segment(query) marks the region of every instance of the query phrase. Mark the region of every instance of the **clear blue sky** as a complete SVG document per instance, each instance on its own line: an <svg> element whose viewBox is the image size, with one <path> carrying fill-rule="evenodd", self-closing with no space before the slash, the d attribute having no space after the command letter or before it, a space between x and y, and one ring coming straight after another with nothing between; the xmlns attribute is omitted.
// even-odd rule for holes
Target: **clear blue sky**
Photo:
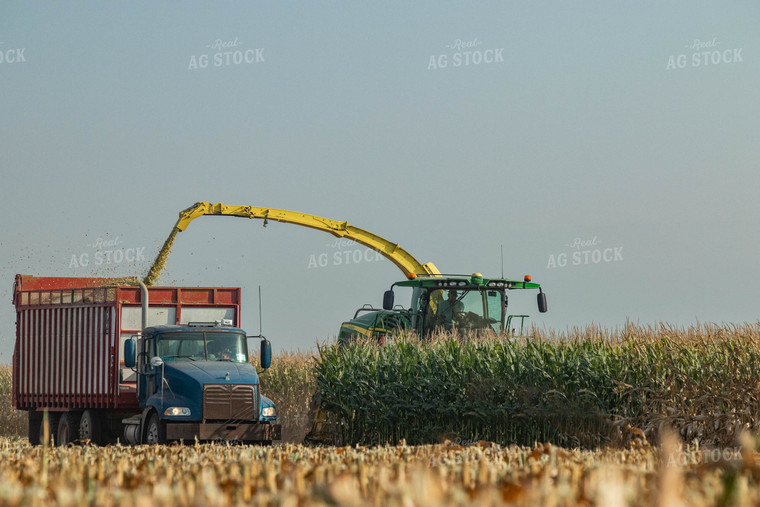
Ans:
<svg viewBox="0 0 760 507"><path fill-rule="evenodd" d="M143 275L181 210L198 201L249 204L296 210L347 221L401 244L421 260L434 262L445 272L500 274L500 245L504 245L506 276L532 275L548 292L550 312L536 321L559 329L594 322L613 327L626 321L676 323L757 321L757 240L760 137L760 38L757 2L498 2L275 2L176 3L128 2L5 2L0 9L0 159L3 226L0 232L0 276L10 297L14 274L73 276ZM264 331L278 348L303 349L332 336L362 303L380 304L383 292L401 274L389 261L335 262L355 256L353 246L335 246L330 235L285 225L205 217L180 234L161 284L242 286L244 293L244 326L257 330L257 286L264 291ZM10 362L14 333L14 312L8 296L0 309L0 363ZM130 261L95 264L95 253L112 249L132 252ZM330 259L326 267L308 267L321 254ZM525 299L524 311L535 314L533 295ZM84 254L92 261L86 266L71 262Z"/></svg>

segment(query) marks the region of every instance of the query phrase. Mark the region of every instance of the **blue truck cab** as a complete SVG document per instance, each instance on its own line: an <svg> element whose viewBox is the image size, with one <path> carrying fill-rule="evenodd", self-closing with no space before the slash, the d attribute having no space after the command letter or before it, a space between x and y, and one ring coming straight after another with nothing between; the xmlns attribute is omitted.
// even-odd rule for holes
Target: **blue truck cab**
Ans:
<svg viewBox="0 0 760 507"><path fill-rule="evenodd" d="M216 323L189 324L146 327L139 337L126 340L124 347L125 366L135 369L137 376L137 395L141 413L123 421L125 439L131 443L162 443L179 440L190 441L237 441L268 444L281 438L281 427L277 422L275 404L261 393L257 371L249 360L247 335L241 328L221 326ZM261 368L268 368L271 361L271 346L267 340L262 338L261 347Z"/></svg>

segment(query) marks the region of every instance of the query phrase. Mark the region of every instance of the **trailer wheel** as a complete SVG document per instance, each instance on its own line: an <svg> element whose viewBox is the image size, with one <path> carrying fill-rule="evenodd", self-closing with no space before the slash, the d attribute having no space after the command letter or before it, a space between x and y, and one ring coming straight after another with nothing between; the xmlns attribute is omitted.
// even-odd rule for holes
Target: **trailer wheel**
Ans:
<svg viewBox="0 0 760 507"><path fill-rule="evenodd" d="M33 410L28 410L28 438L30 445L35 446L39 445L42 440L42 420L38 413Z"/></svg>
<svg viewBox="0 0 760 507"><path fill-rule="evenodd" d="M69 412L65 412L59 420L56 434L57 436L57 445L62 446L66 446L71 443L75 443L78 438L79 418L75 413Z"/></svg>
<svg viewBox="0 0 760 507"><path fill-rule="evenodd" d="M80 420L78 428L78 438L81 443L90 443L94 445L97 445L101 443L101 436L100 419L97 413L91 410L85 410Z"/></svg>
<svg viewBox="0 0 760 507"><path fill-rule="evenodd" d="M29 431L28 436L31 445L39 445L44 443L44 432L45 428L44 419L44 412L33 410L29 410ZM57 430L59 417L58 413L48 412L48 444L57 440Z"/></svg>
<svg viewBox="0 0 760 507"><path fill-rule="evenodd" d="M145 436L144 443L149 445L166 443L164 427L156 412L153 412L149 418L145 431Z"/></svg>

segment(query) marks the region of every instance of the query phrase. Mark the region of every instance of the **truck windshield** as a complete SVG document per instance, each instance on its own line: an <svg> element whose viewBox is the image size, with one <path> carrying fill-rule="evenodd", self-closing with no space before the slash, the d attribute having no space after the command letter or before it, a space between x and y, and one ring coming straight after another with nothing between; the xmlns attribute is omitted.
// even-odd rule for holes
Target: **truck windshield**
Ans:
<svg viewBox="0 0 760 507"><path fill-rule="evenodd" d="M246 336L238 333L220 332L170 332L159 334L156 338L156 354L166 361L178 360L191 361L228 361L240 363L248 362Z"/></svg>
<svg viewBox="0 0 760 507"><path fill-rule="evenodd" d="M491 330L499 332L502 324L503 316L503 293L495 290L473 290L453 289L449 290L437 289L431 291L425 318L427 328L449 331L457 330L464 331L470 331Z"/></svg>

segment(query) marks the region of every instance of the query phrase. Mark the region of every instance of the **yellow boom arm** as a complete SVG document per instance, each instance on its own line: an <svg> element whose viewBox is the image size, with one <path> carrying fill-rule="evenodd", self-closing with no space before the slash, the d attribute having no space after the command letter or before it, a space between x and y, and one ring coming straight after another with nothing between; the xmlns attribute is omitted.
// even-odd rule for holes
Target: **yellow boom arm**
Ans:
<svg viewBox="0 0 760 507"><path fill-rule="evenodd" d="M211 204L207 202L200 202L181 212L175 227L177 231L184 231L191 221L203 215L225 215L264 220L264 226L270 220L292 224L311 228L326 232L340 238L347 238L374 250L378 252L396 265L408 279L412 275L440 275L439 271L433 263L422 264L406 251L398 245L350 224L308 214L285 210L250 206L234 206L221 203Z"/></svg>

